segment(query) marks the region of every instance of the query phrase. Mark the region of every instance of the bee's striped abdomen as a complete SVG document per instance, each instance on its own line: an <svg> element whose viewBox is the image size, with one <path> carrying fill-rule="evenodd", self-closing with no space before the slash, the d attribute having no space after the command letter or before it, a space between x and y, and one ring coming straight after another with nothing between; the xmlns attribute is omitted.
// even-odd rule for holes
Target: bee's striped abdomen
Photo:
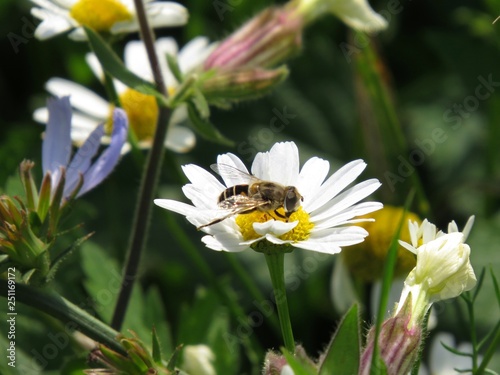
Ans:
<svg viewBox="0 0 500 375"><path fill-rule="evenodd" d="M236 185L228 188L223 191L220 195L218 199L218 203L219 203L233 196L240 195L248 196L249 185L245 184L239 184L241 185Z"/></svg>

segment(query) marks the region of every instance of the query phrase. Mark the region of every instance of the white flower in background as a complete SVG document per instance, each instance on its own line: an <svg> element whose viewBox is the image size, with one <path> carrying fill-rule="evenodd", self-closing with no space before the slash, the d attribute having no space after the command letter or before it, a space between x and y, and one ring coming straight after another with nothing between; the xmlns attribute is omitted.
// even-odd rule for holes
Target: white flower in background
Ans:
<svg viewBox="0 0 500 375"><path fill-rule="evenodd" d="M46 85L46 89L52 94L58 96L69 95L74 112L71 136L73 141L78 144L85 140L98 124L104 122L110 124L109 120L112 108L110 103L82 85L60 78L51 78ZM139 147L146 148L151 146L155 130L158 113L158 107L154 97L140 93L127 87L119 81L114 80L115 87L119 96L120 102L126 112L129 119L130 128L138 141ZM186 75L198 68L213 48L209 43L207 38L198 37L190 41L180 52L174 39L170 38L161 38L156 41L156 49L159 57L161 68L169 93L174 93L179 84L169 70L166 58L167 53L177 57L180 70ZM174 110L164 146L177 152L187 152L195 145L195 136L190 129L178 125L187 119L187 112L185 107L181 106ZM124 53L124 60L126 67L139 76L146 80L153 81L152 74L143 42L133 41L126 45ZM102 69L94 54L87 54L87 61L96 75L102 80ZM40 108L34 112L34 119L39 122L46 123L48 116L47 108ZM110 141L108 137L103 139L103 143ZM107 129L107 134L111 134L111 129ZM128 143L125 151L131 148Z"/></svg>
<svg viewBox="0 0 500 375"><path fill-rule="evenodd" d="M411 319L413 324L417 324L423 317L433 303L442 300L456 297L474 287L477 281L472 267L470 263L470 247L464 242L472 226L473 218L471 216L463 232L459 232L455 223L451 222L449 226L449 233L437 232L435 226L426 220L419 226L411 222L409 224L412 240L412 244L400 241L401 245L417 255L417 263L406 279L404 288L398 306L399 312L410 292L412 301L411 307L412 311Z"/></svg>
<svg viewBox="0 0 500 375"><path fill-rule="evenodd" d="M463 353L467 353L471 354L473 350L472 344L468 342L463 342L457 345L456 344L453 335L446 333L439 333L433 338L429 352L429 361L427 362L429 370L422 365L419 367L419 375L456 375L458 374L457 370L464 370L472 368L472 358L468 356L462 356L451 352L444 347L443 344L447 346L455 349ZM462 374L471 374L471 372L459 372Z"/></svg>
<svg viewBox="0 0 500 375"><path fill-rule="evenodd" d="M185 215L188 221L209 234L201 239L210 249L235 252L245 250L248 246L258 250L260 241L264 240L275 245L283 245L332 254L339 253L342 247L362 242L368 234L363 228L353 225L361 220L354 218L382 208L382 204L378 202L359 202L376 190L381 185L377 179L371 179L360 183L345 190L360 174L367 165L361 160L355 160L342 167L325 181L329 171L329 162L317 157L310 158L299 171L299 154L296 145L292 142L276 143L269 152L257 153L251 169L253 176L262 180L280 184L284 187L295 187L303 199L297 209L287 217L283 207L270 211L255 210L251 212L225 217L229 213L218 204L218 198L227 188L242 184L251 184L252 179L242 161L231 153L220 155L217 160L217 166L224 182L224 185L213 175L196 165L183 165L183 171L191 182L183 187L184 194L192 201L193 205L166 199L156 199L154 203L163 208ZM246 173L238 175L230 172L236 169ZM206 224L225 218L211 226Z"/></svg>
<svg viewBox="0 0 500 375"><path fill-rule="evenodd" d="M211 349L206 345L186 345L183 351L183 359L182 370L186 372L191 375L216 375L216 372L214 368L213 363L215 359L215 356Z"/></svg>
<svg viewBox="0 0 500 375"><path fill-rule="evenodd" d="M379 14L372 9L366 0L292 0L291 2L298 8L299 12L303 14L307 22L313 21L324 14L330 13L335 15L352 28L367 32L374 32L382 30L387 27L387 21Z"/></svg>
<svg viewBox="0 0 500 375"><path fill-rule="evenodd" d="M87 26L98 32L108 32L112 34L127 33L137 31L139 26L133 0L30 0L37 5L31 11L32 15L42 21L36 28L35 37L42 41L71 30L69 37L74 40L81 41L86 40L86 36L82 26ZM182 26L187 22L188 14L186 8L175 2L145 0L145 7L150 25L152 28Z"/></svg>
<svg viewBox="0 0 500 375"><path fill-rule="evenodd" d="M409 221L409 227L411 242L411 244L400 240L400 244L416 255L417 248L421 245L425 244L441 236L445 235L443 231L438 231L435 225L431 223L426 219L420 224L415 221ZM469 234L474 222L474 216L471 216L467 222L462 232L463 236L463 242L465 242ZM458 227L455 221L451 221L448 226L448 233L455 233L459 232Z"/></svg>

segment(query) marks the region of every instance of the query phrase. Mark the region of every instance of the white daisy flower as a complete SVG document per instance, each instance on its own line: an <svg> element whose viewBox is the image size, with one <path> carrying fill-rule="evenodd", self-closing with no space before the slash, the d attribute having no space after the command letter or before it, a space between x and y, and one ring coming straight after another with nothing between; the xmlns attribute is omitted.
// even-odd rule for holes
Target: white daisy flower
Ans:
<svg viewBox="0 0 500 375"><path fill-rule="evenodd" d="M73 142L80 145L100 122L109 122L112 106L109 102L85 87L76 83L60 78L51 78L46 85L47 91L56 96L71 96L71 104L74 109L72 130L71 134ZM130 127L138 141L139 147L144 148L151 147L156 125L158 113L158 107L154 97L140 93L129 88L119 81L114 80L115 87L119 96L121 105L126 112L129 119ZM207 38L197 37L188 43L182 50L178 51L177 43L171 38L161 38L156 41L156 48L162 71L169 93L173 94L179 84L169 70L166 58L167 54L176 56L181 70L185 74L189 74L198 68L213 48L209 43ZM188 152L195 144L195 136L191 130L185 127L178 125L187 119L186 107L180 106L172 113L171 122L165 142L165 147L178 152ZM126 45L124 53L124 61L127 68L145 80L153 81L152 74L143 42L139 41L132 41ZM103 79L102 68L94 54L87 54L87 61L98 78ZM34 119L39 122L46 123L48 116L47 108L39 108L34 113ZM103 143L109 142L109 137L104 137ZM125 151L131 148L127 143ZM111 134L111 129L107 129L107 133Z"/></svg>
<svg viewBox="0 0 500 375"><path fill-rule="evenodd" d="M69 37L74 40L83 41L87 39L82 26L87 26L98 32L107 32L114 34L133 32L138 30L139 26L133 0L30 0L37 5L31 11L32 15L42 21L36 28L35 37L40 40L45 40L71 30ZM161 27L171 27L184 25L187 21L188 15L187 9L180 4L173 2L145 0L145 6L150 26L154 28Z"/></svg>
<svg viewBox="0 0 500 375"><path fill-rule="evenodd" d="M382 208L382 204L378 202L359 202L376 190L381 185L378 180L372 179L359 183L345 190L360 174L367 166L361 159L349 163L337 171L325 181L329 168L329 162L317 157L310 158L299 171L299 151L293 142L276 143L269 152L258 153L253 163L251 171L255 178L280 184L284 196L278 209L263 211L263 206L271 203L266 196L267 191L260 190L261 198L232 194L232 186L253 184L252 177L241 160L231 153L220 155L217 160L217 167L224 183L219 182L217 178L200 167L192 164L183 166L183 171L191 182L183 187L184 194L192 201L193 205L166 199L156 199L154 203L163 208L185 215L188 221L207 233L201 240L212 250L236 252L245 250L248 246L258 250L261 245L283 245L332 254L340 252L342 247L362 242L368 234L363 228L353 225L363 220L354 218ZM256 200L263 202L262 208L233 215L236 210L226 209L231 201L243 205ZM300 205L296 207L287 203L286 199L296 198ZM227 189L226 198L219 203L219 198ZM235 170L241 170L241 174L231 173ZM233 191L244 190L244 186ZM219 222L211 224L215 220Z"/></svg>

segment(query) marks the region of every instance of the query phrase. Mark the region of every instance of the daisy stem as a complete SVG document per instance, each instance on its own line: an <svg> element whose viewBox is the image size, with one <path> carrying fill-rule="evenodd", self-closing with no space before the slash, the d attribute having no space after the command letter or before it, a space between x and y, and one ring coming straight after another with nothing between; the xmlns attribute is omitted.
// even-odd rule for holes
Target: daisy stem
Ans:
<svg viewBox="0 0 500 375"><path fill-rule="evenodd" d="M120 330L124 319L134 283L137 275L141 257L147 238L154 191L158 183L163 158L164 148L163 144L168 128L171 112L169 108L161 106L159 102L159 114L153 143L147 159L146 166L143 172L137 205L134 215L126 257L123 279L111 324L114 329ZM168 98L165 82L160 70L160 66L154 44L154 34L148 23L143 0L134 0L137 15L140 27L140 33L144 43L155 82L156 90Z"/></svg>
<svg viewBox="0 0 500 375"><path fill-rule="evenodd" d="M289 352L293 354L295 350L295 344L291 324L286 293L284 273L284 257L285 253L281 252L273 252L271 253L265 253L266 260L269 270L274 291L276 305L277 307L280 324L285 347Z"/></svg>

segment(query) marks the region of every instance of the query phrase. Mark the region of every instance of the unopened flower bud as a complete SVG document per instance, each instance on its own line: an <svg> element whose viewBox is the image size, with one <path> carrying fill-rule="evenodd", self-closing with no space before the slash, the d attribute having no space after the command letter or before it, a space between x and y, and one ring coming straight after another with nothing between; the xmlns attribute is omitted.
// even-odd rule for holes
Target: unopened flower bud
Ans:
<svg viewBox="0 0 500 375"><path fill-rule="evenodd" d="M216 373L212 363L215 359L215 355L209 347L205 345L187 345L184 349L183 370L187 372L191 375L215 375Z"/></svg>
<svg viewBox="0 0 500 375"><path fill-rule="evenodd" d="M50 265L50 260L48 256L48 249L50 244L46 243L36 236L31 227L28 210L19 202L20 208L16 204L12 198L5 195L0 197L0 253L8 255L9 261L16 265L20 271L29 271L32 275L36 270L38 273L37 277L43 278L47 273Z"/></svg>
<svg viewBox="0 0 500 375"><path fill-rule="evenodd" d="M215 68L220 71L254 67L266 68L278 65L291 56L295 54L300 50L302 43L302 19L296 13L285 8L272 7L266 9L250 20L218 46L206 60L204 66L206 70Z"/></svg>
<svg viewBox="0 0 500 375"><path fill-rule="evenodd" d="M202 90L208 101L216 104L222 100L235 101L255 98L271 91L275 86L283 81L288 75L288 69L284 66L272 70L268 70L259 68L252 68L236 70L232 71L222 72L204 82Z"/></svg>
<svg viewBox="0 0 500 375"><path fill-rule="evenodd" d="M399 375L408 374L412 368L414 363L418 357L422 336L422 329L420 325L415 325L411 324L411 317L412 311L411 302L411 298L407 298L403 308L394 316L388 319L382 323L378 340L378 346L381 358L384 362L387 370L387 375ZM372 327L368 334L367 340L367 344L362 354L359 375L369 375L372 361L375 335L375 327Z"/></svg>

